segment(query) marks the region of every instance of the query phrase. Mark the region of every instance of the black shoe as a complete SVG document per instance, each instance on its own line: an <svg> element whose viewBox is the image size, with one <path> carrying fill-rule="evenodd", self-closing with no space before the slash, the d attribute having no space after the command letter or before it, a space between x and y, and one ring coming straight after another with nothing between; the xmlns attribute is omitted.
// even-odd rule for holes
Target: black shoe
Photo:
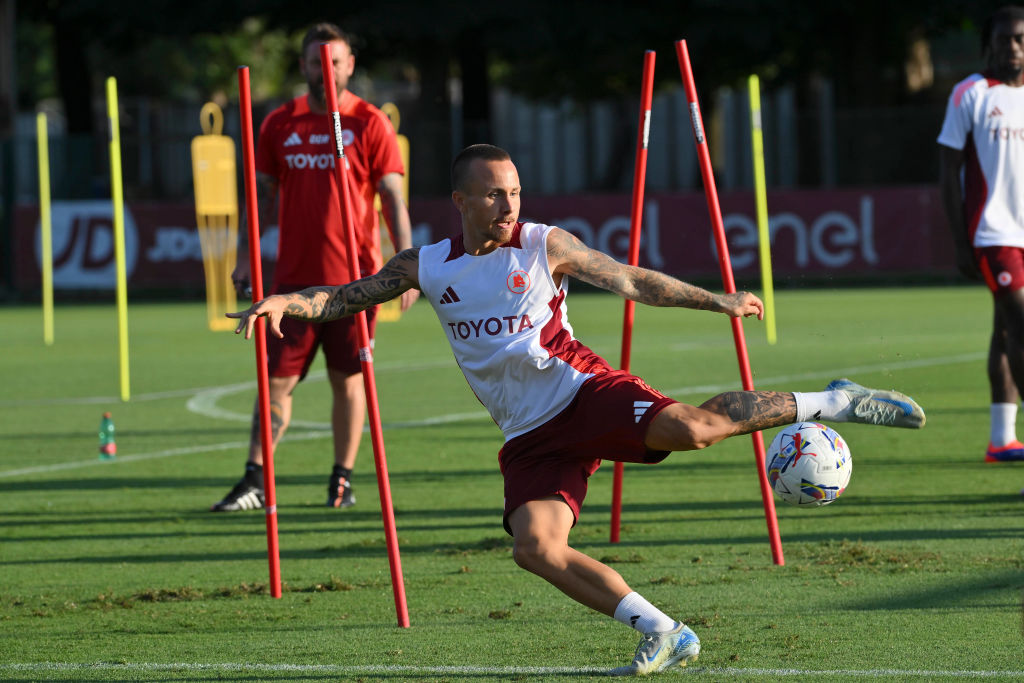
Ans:
<svg viewBox="0 0 1024 683"><path fill-rule="evenodd" d="M352 492L352 488L348 479L338 474L332 474L329 481L328 490L327 506L337 508L346 508L355 504L356 500Z"/></svg>
<svg viewBox="0 0 1024 683"><path fill-rule="evenodd" d="M211 507L211 511L215 512L260 509L264 507L265 502L264 491L262 487L252 485L247 479L243 477L222 500Z"/></svg>

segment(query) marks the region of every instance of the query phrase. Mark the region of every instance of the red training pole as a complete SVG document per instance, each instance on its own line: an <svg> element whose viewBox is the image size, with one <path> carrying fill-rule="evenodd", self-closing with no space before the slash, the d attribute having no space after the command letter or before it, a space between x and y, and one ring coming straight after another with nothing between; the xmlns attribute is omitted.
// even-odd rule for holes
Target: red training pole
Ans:
<svg viewBox="0 0 1024 683"><path fill-rule="evenodd" d="M261 448L262 447L267 544L271 595L276 598L282 597L278 540L276 499L271 425L265 318L259 317L255 325L255 339ZM258 209L254 159L251 99L248 66L240 66L238 70L243 159L243 169L246 204L252 295L252 303L260 301L263 297Z"/></svg>
<svg viewBox="0 0 1024 683"><path fill-rule="evenodd" d="M648 144L652 103L653 80L656 52L648 50L644 55L640 108L632 194L630 238L628 264L634 266L638 265ZM613 472L610 543L619 543L622 489L624 467L622 462L615 462ZM628 372L630 367L631 341L635 307L635 301L626 298L624 312L621 351L621 368Z"/></svg>
<svg viewBox="0 0 1024 683"><path fill-rule="evenodd" d="M713 229L723 283L726 293L732 293L736 291L720 207L708 149L703 129L695 85L685 39L675 42L677 56L689 106L707 202ZM770 540L774 564L785 565L772 493L768 485L765 462L765 450L761 431L751 433L755 455L763 504ZM737 318L730 318L731 322L743 389L750 392L754 389L741 320Z"/></svg>
<svg viewBox="0 0 1024 683"><path fill-rule="evenodd" d="M405 628L410 626L398 545L375 383L368 327L365 311L361 311L356 316L359 333L361 366L366 396L371 435L395 604L399 626ZM334 135L336 156L335 167L340 193L342 223L345 229L349 266L355 280L361 277L358 261L352 208L347 185L348 160L345 156L340 116L336 92L330 43L321 43L320 52L328 113Z"/></svg>

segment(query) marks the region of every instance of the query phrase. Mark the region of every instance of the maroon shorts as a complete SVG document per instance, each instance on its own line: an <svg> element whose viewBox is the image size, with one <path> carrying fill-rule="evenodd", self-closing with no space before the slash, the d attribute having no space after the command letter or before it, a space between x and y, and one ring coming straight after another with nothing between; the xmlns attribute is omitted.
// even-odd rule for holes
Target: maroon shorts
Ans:
<svg viewBox="0 0 1024 683"><path fill-rule="evenodd" d="M285 337L279 339L273 334L267 333L268 370L271 377L306 376L318 350L322 346L328 369L348 374L361 373L361 360L359 356L359 333L356 316L351 316L324 323L314 323L287 318L282 319L281 330ZM377 307L366 310L368 328L371 345L374 337ZM274 293L286 293L301 290L306 286L284 286L275 288Z"/></svg>
<svg viewBox="0 0 1024 683"><path fill-rule="evenodd" d="M995 297L1000 297L1024 287L1024 249L1016 247L996 246L975 249L976 260L986 283Z"/></svg>
<svg viewBox="0 0 1024 683"><path fill-rule="evenodd" d="M598 469L601 460L641 463L661 462L669 451L651 451L644 443L650 421L664 408L677 402L650 387L641 379L621 370L614 370L588 379L580 388L570 404L556 416L539 427L507 441L499 452L499 462L504 479L504 527L509 534L508 516L523 503L553 496L561 496L573 511L575 525L585 496L589 477Z"/></svg>

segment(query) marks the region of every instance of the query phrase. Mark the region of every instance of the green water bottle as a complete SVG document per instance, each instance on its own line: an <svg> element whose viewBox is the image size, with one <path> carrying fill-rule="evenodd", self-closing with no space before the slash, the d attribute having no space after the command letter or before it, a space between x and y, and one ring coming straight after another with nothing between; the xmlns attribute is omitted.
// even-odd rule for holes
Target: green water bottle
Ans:
<svg viewBox="0 0 1024 683"><path fill-rule="evenodd" d="M110 412L105 412L102 417L98 432L99 438L99 460L113 460L116 456L115 427Z"/></svg>

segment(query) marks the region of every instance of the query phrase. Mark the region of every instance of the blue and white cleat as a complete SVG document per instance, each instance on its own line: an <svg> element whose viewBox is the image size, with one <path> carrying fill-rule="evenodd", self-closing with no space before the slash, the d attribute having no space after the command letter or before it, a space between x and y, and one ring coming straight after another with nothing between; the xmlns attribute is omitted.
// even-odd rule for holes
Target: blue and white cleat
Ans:
<svg viewBox="0 0 1024 683"><path fill-rule="evenodd" d="M700 650L700 641L694 632L684 624L680 623L674 630L666 632L645 634L638 645L634 659L630 665L613 669L608 674L615 676L641 676L663 671L675 665L684 666L697 660Z"/></svg>
<svg viewBox="0 0 1024 683"><path fill-rule="evenodd" d="M922 408L910 397L897 391L866 388L848 379L833 380L825 390L839 390L846 394L851 402L847 417L849 422L918 429L925 425L926 417Z"/></svg>

